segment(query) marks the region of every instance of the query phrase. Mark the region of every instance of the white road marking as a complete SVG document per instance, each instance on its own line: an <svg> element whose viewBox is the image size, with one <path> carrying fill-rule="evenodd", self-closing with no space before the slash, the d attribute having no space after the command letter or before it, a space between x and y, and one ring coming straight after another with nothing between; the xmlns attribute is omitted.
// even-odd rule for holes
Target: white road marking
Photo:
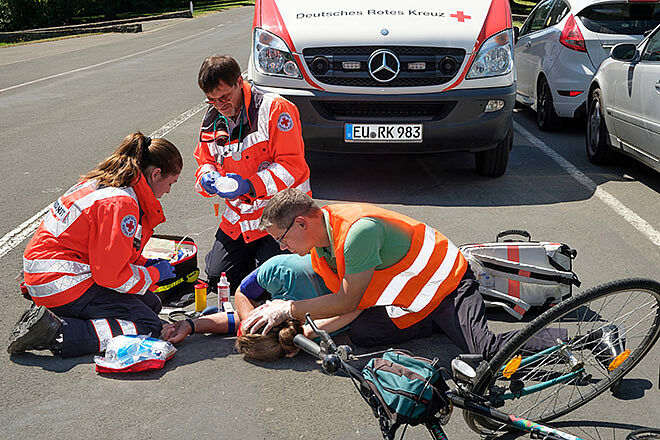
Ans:
<svg viewBox="0 0 660 440"><path fill-rule="evenodd" d="M48 205L16 228L8 233L0 239L0 259L19 245L37 229L43 217L49 210L52 205ZM202 110L207 108L208 104L203 102L181 114L158 129L149 135L149 137L156 138L164 136Z"/></svg>
<svg viewBox="0 0 660 440"><path fill-rule="evenodd" d="M614 196L601 188L592 180L579 170L571 163L519 124L514 122L514 128L536 147L553 160L577 181L585 187L591 192L601 201L621 216L636 229L640 232L654 244L660 247L660 233L656 230L646 221L622 203Z"/></svg>
<svg viewBox="0 0 660 440"><path fill-rule="evenodd" d="M147 49L120 57L92 65L56 74L30 81L5 88L0 90L0 93L44 81L77 72L88 70L97 67L139 55L189 39L211 31L215 31L217 27L214 27L198 33L191 35L166 43Z"/></svg>
<svg viewBox="0 0 660 440"><path fill-rule="evenodd" d="M17 246L37 228L43 216L48 212L50 205L40 211L32 217L4 236L0 240L0 258L5 255Z"/></svg>

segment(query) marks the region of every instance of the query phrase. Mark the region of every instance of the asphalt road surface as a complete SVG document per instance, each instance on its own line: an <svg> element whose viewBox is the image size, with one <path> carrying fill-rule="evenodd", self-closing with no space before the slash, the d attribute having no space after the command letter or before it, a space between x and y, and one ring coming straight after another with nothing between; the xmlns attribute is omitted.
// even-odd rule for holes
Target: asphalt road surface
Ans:
<svg viewBox="0 0 660 440"><path fill-rule="evenodd" d="M188 234L198 242L200 268L212 241L218 219L214 217L212 203L193 192L195 164L192 154L197 139L203 96L196 83L196 74L203 58L212 53L229 53L246 68L249 51L252 8L240 8L191 20L177 20L153 26L142 34L95 36L0 49L0 139L2 187L0 199L0 287L0 336L4 341L27 303L19 294L17 277L21 272L24 247L45 208L95 164L112 152L127 133L137 130L166 137L184 153L184 169L177 185L162 200L168 220L157 233ZM520 110L515 114L516 134L507 174L496 180L475 175L469 153L418 157L309 155L314 195L319 202L366 201L397 210L438 228L457 244L493 240L498 231L509 228L527 229L535 239L565 242L579 251L574 267L585 287L628 276L657 277L660 260L660 175L630 160L621 159L617 165L596 168L585 159L583 121L567 125L561 133L549 134L537 131L532 111ZM271 364L249 363L233 351L234 338L197 334L178 345L178 352L162 371L104 377L95 373L92 356L63 360L41 351L10 358L3 349L0 353L0 438L14 439L89 438L252 438L371 439L380 437L377 424L348 379L323 375L315 362L305 354ZM558 421L557 426L584 438L623 439L630 429L657 426L660 403L659 379L660 347L656 347L626 378L618 396L604 395ZM425 356L438 356L446 366L458 350L441 335L403 346ZM447 427L449 439L476 439L457 412ZM492 328L501 331L522 326L497 313L490 315ZM407 430L406 439L428 438L422 427Z"/></svg>

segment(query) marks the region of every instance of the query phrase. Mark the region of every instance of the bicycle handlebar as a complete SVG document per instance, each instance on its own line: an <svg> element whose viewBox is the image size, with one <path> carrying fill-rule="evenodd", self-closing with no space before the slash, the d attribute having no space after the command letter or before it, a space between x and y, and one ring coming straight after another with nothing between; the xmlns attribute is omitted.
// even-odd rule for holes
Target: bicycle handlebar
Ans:
<svg viewBox="0 0 660 440"><path fill-rule="evenodd" d="M318 344L302 335L303 334L299 334L294 337L293 342L296 346L311 355L320 359L322 359L321 352L321 348Z"/></svg>
<svg viewBox="0 0 660 440"><path fill-rule="evenodd" d="M346 346L337 346L327 332L319 329L314 323L309 314L306 314L306 321L321 339L322 343L318 344L301 334L296 335L293 340L294 345L311 355L321 360L323 369L327 374L334 374L340 369L364 386L365 380L359 371L344 361L347 360L350 354L350 347Z"/></svg>

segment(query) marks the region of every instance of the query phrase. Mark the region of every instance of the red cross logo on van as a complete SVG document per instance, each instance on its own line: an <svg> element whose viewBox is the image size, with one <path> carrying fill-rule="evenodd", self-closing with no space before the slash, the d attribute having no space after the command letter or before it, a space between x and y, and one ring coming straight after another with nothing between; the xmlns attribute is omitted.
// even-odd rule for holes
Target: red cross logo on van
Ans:
<svg viewBox="0 0 660 440"><path fill-rule="evenodd" d="M451 17L456 18L460 22L465 22L466 19L471 19L471 16L467 15L465 15L463 11L457 11L457 13L455 14L450 14Z"/></svg>

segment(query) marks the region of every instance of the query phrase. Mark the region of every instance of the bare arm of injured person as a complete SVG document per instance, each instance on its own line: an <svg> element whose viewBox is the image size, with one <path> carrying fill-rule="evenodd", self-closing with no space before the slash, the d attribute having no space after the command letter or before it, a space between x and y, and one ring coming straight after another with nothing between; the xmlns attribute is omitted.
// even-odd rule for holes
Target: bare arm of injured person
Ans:
<svg viewBox="0 0 660 440"><path fill-rule="evenodd" d="M228 334L229 325L227 313L223 312L203 316L192 320L194 325L194 333ZM187 319L173 323L165 324L162 329L160 338L171 343L176 343L180 342L188 336L191 335L193 330ZM343 315L315 321L316 325L321 329L330 332L335 332L345 327L357 317L362 312L358 310ZM241 320L249 315L253 310L259 306L257 302L250 299L240 292L240 287L236 292L235 297L236 313L234 315L236 328L240 325ZM303 328L305 336L314 338L316 336L309 326L305 325Z"/></svg>

